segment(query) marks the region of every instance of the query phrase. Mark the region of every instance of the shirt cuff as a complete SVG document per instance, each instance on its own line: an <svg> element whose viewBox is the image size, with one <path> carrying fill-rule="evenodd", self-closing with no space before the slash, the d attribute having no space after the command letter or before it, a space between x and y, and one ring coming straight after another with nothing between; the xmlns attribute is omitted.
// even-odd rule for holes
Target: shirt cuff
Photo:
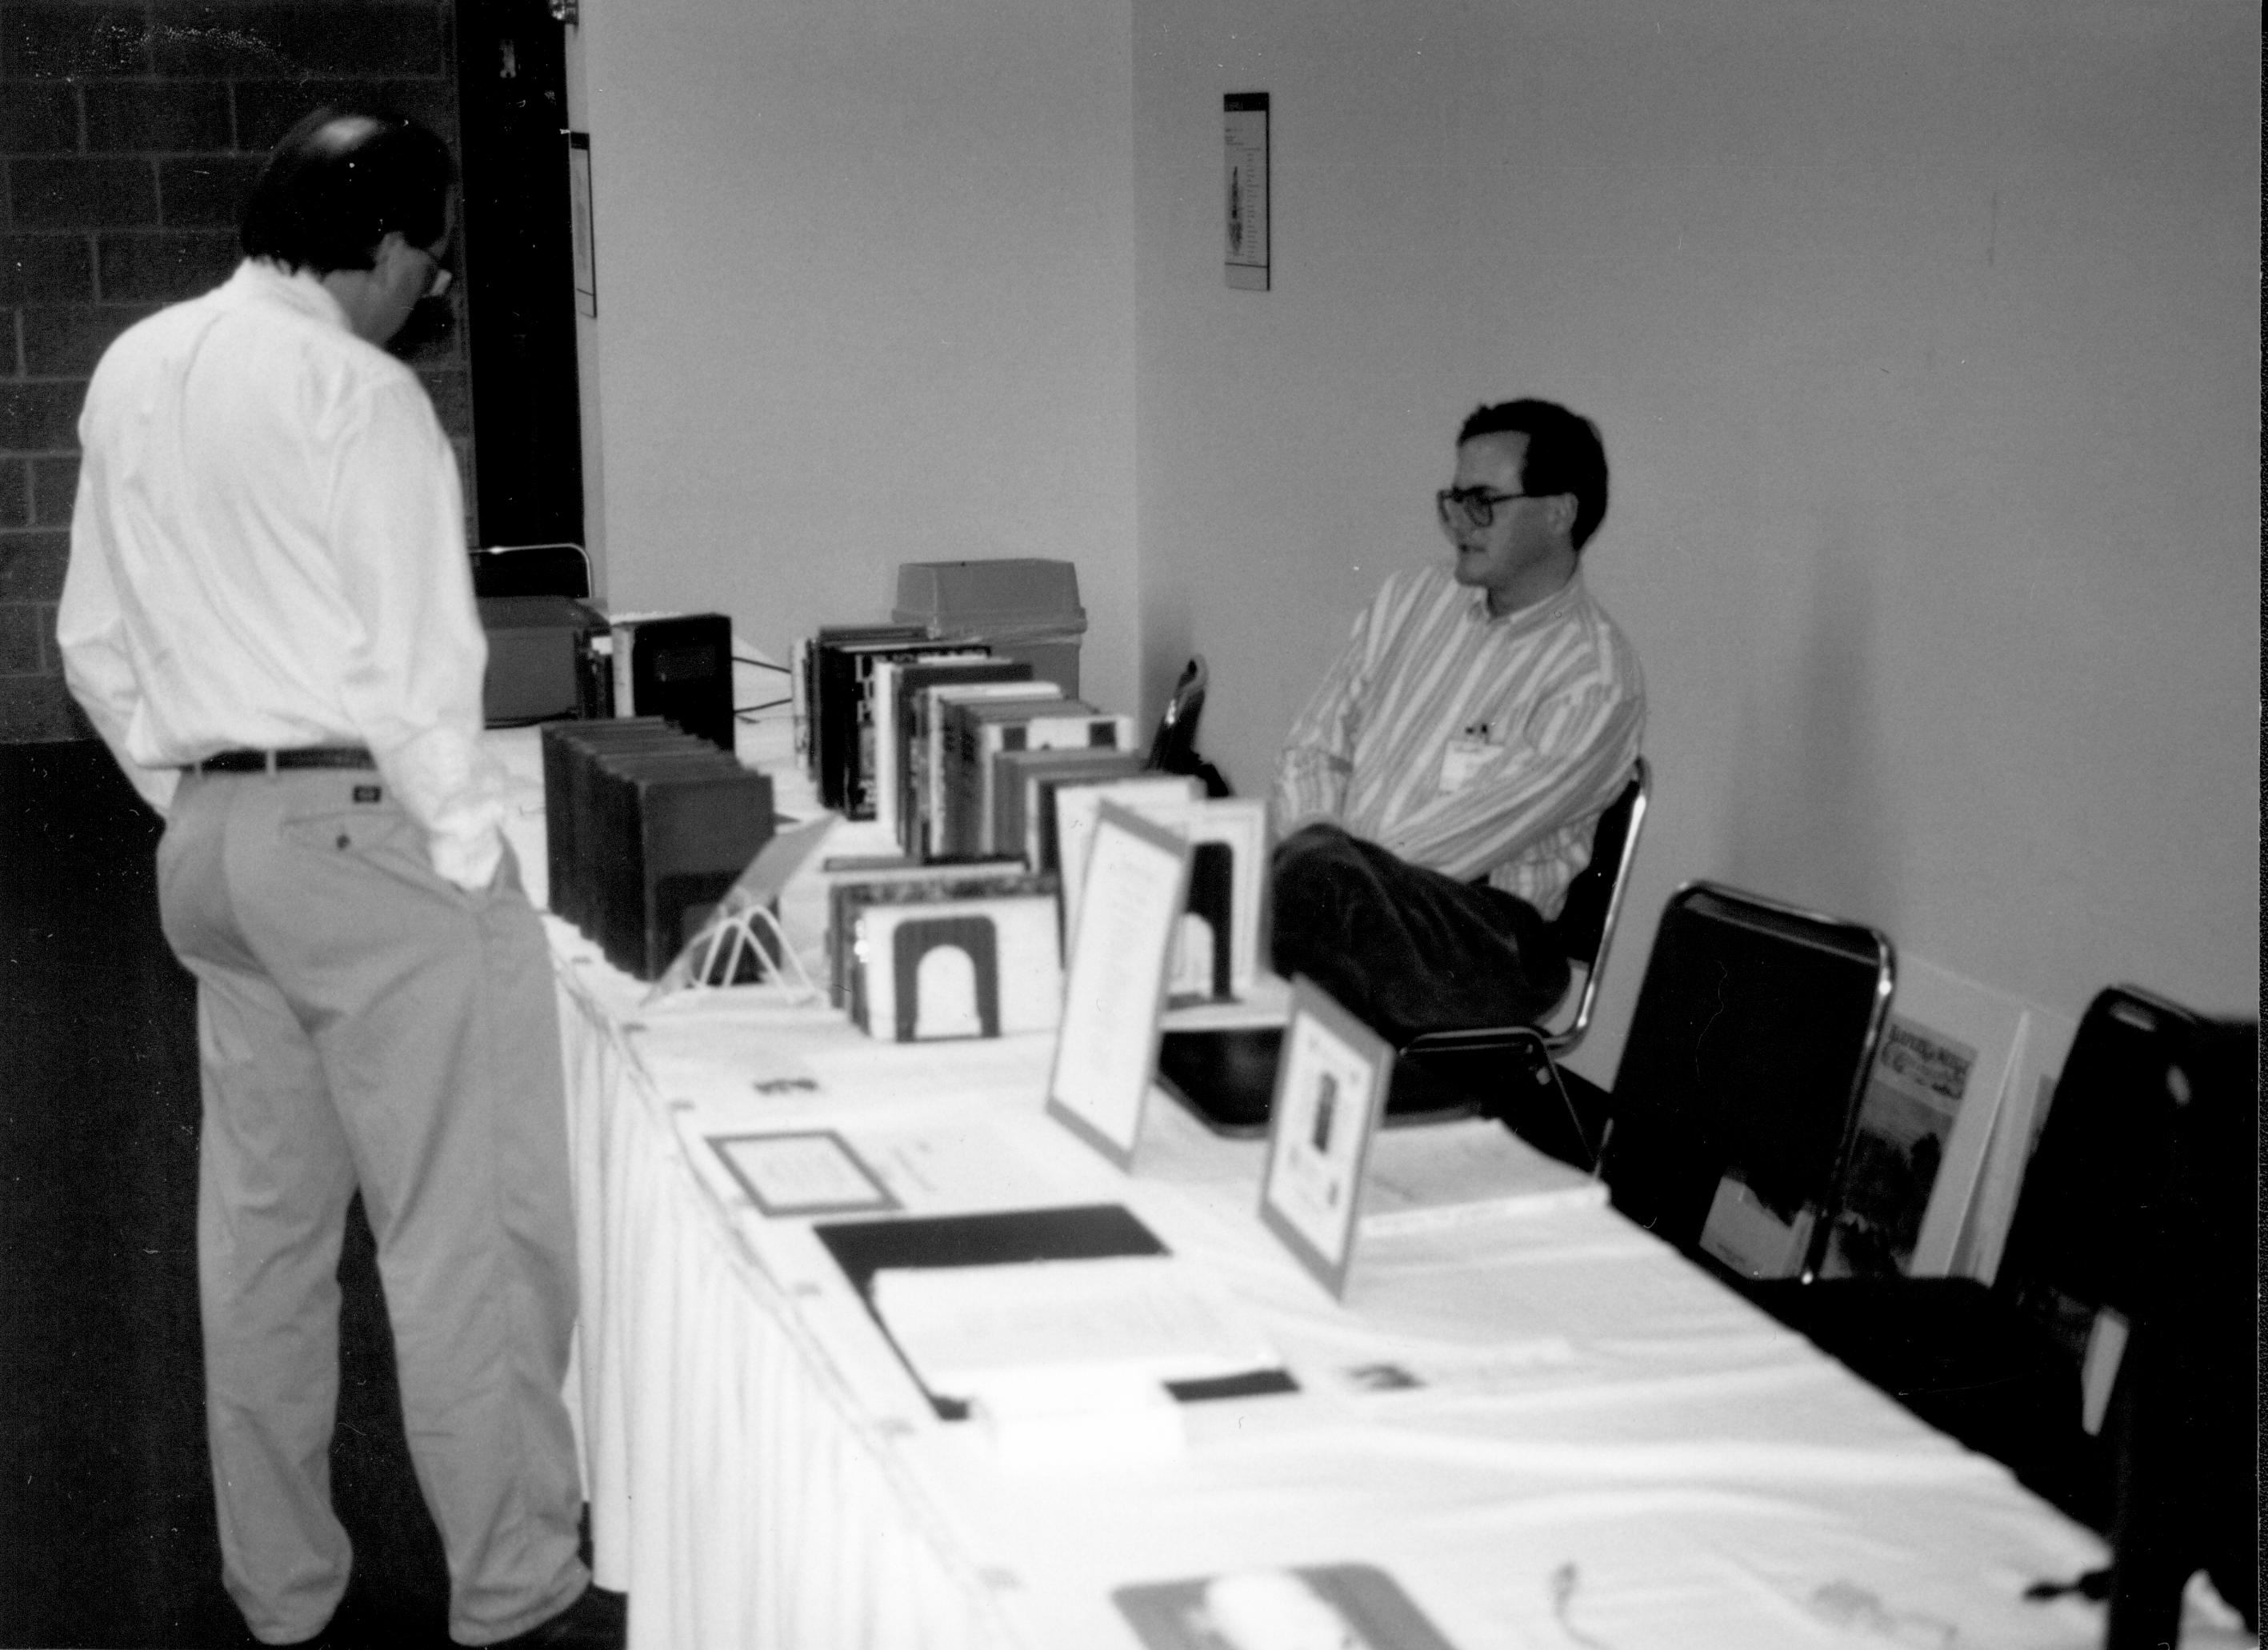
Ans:
<svg viewBox="0 0 2268 1650"><path fill-rule="evenodd" d="M169 818L171 805L180 779L180 769L173 767L153 768L142 766L122 757L120 760L126 776L144 802L162 818Z"/></svg>
<svg viewBox="0 0 2268 1650"><path fill-rule="evenodd" d="M502 825L506 815L505 777L473 737L450 728L432 728L379 756L380 766L404 805L427 832L429 861L438 876L464 889L476 891L490 885L503 854Z"/></svg>
<svg viewBox="0 0 2268 1650"><path fill-rule="evenodd" d="M436 831L428 835L429 859L437 875L467 891L479 891L492 884L503 855L504 843L500 829L491 822L468 832L455 830Z"/></svg>

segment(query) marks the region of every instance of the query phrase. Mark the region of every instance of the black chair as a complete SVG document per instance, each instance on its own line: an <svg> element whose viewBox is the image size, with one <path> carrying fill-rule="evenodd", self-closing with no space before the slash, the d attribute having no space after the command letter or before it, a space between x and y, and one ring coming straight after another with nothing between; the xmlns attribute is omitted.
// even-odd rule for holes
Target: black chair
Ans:
<svg viewBox="0 0 2268 1650"><path fill-rule="evenodd" d="M1680 889L1666 905L1616 1077L1601 1168L1616 1207L1682 1249L1699 1255L1720 1197L1734 1195L1765 1230L1786 1233L1762 1272L1810 1272L1823 1255L1862 1094L1883 1026L1896 972L1893 947L1879 931L1717 884L1698 882Z"/></svg>
<svg viewBox="0 0 2268 1650"><path fill-rule="evenodd" d="M2112 1535L2117 1560L2094 1588L2111 1597L2110 1643L2119 1650L2174 1639L2185 1580L2201 1566L2257 1630L2254 1261L2257 1255L2256 1026L2211 1021L2130 986L2101 992L2082 1018L2026 1175L2005 1252L1991 1285L1967 1279L1839 1279L1751 1289L1759 1303L1933 1426L1998 1460L2065 1512ZM2126 1329L2102 1427L2088 1429L2083 1375L2088 1347L2105 1313Z"/></svg>
<svg viewBox="0 0 2268 1650"><path fill-rule="evenodd" d="M2257 1431L2258 1026L2189 1018L2154 1076L2172 1115L2159 1198L2146 1218L2141 1259L2154 1276L2145 1292L2110 1431L2113 1477L2109 1650L2140 1650L2174 1639L2188 1577L2201 1567L2256 1636L2259 1632L2260 1516ZM2161 1015L2171 1008L2127 988L2130 999Z"/></svg>
<svg viewBox="0 0 2268 1650"><path fill-rule="evenodd" d="M1571 884L1551 928L1553 940L1571 963L1574 976L1559 1010L1543 1024L1461 1029L1420 1033L1396 1052L1397 1071L1411 1066L1438 1084L1445 1111L1487 1111L1541 1148L1588 1170L1598 1159L1594 1129L1587 1126L1568 1092L1557 1063L1580 1045L1587 1032L1649 803L1652 774L1644 757L1638 757L1623 791L1601 815L1594 829L1590 860ZM1547 1088L1557 1096L1557 1109L1542 1105L1536 1090Z"/></svg>
<svg viewBox="0 0 2268 1650"><path fill-rule="evenodd" d="M1145 764L1146 770L1197 778L1210 799L1231 796L1231 788L1217 768L1197 752L1196 738L1209 683L1209 673L1202 655L1189 659L1164 708Z"/></svg>

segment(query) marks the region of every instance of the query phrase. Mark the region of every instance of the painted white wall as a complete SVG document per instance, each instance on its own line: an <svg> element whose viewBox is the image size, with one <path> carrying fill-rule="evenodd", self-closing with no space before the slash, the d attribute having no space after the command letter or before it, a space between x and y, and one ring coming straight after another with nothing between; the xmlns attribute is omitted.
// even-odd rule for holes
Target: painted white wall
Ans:
<svg viewBox="0 0 2268 1650"><path fill-rule="evenodd" d="M1484 398L1553 394L1600 420L1618 480L1588 575L1647 664L1659 800L1587 1072L1609 1077L1657 910L1677 882L1708 875L1882 924L1909 952L2067 1013L2115 978L2217 1008L2257 1001L2257 18L2229 2L1773 0L1701 8L1675 0L1074 0L844 1L659 0L585 8L575 119L593 134L600 316L585 328L597 524L617 605L721 605L760 646L887 608L899 561L976 554L1071 555L1089 610L1089 696L1147 714L1190 649L1214 666L1204 746L1249 791L1357 608L1391 567L1441 552L1428 512L1456 419ZM1219 275L1219 95L1247 88L1275 95L1276 290L1231 292Z"/></svg>
<svg viewBox="0 0 2268 1650"><path fill-rule="evenodd" d="M1130 707L1136 689L1130 13L1124 0L661 0L585 4L576 45L576 122L592 133L599 316L583 329L603 470L594 510L615 608L722 607L749 640L777 655L822 623L887 618L902 561L1033 554L1074 561L1091 626L1081 664L1086 696L1114 709Z"/></svg>
<svg viewBox="0 0 2268 1650"><path fill-rule="evenodd" d="M1578 1066L1609 1080L1660 905L1679 882L1707 876L1881 925L1909 952L2068 1014L2110 980L2134 980L2206 1008L2257 1003L2258 316L2257 12L2237 4L1782 0L1698 7L1685 0L1133 0L1138 494L1145 706L1193 648L1214 668L1203 744L1245 791L1263 789L1281 734L1382 576L1441 550L1427 495L1448 476L1454 422L1477 401L1529 392L1563 400L1601 422L1616 475L1613 506L1588 558L1592 586L1634 639L1649 678L1657 798L1597 1030ZM1220 274L1221 94L1249 89L1274 96L1274 291L1228 290Z"/></svg>

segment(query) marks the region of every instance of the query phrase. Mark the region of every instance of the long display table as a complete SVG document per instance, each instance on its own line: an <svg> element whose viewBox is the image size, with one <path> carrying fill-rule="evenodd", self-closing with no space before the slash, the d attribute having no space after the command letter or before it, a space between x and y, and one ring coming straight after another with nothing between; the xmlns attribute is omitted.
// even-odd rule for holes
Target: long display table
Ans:
<svg viewBox="0 0 2268 1650"><path fill-rule="evenodd" d="M584 1301L570 1397L578 1414L600 1583L629 1591L633 1646L1143 1648L1117 1594L1258 1568L1374 1566L1457 1647L2091 1646L2101 1639L2100 1607L2022 1594L2102 1562L2102 1543L2021 1490L2003 1469L1937 1434L1609 1207L1559 1205L1364 1242L1344 1304L1311 1281L1256 1219L1262 1146L1214 1138L1159 1096L1131 1176L1109 1166L1042 1112L1049 1039L877 1045L832 1013L748 990L644 1001L646 992L555 921ZM1079 1467L1012 1465L979 1420L941 1421L806 1219L765 1219L711 1140L799 1129L834 1131L917 1213L1117 1202L1225 1287L1283 1356L1297 1391L1184 1404L1182 1454ZM516 835L523 862L541 859L524 805Z"/></svg>
<svg viewBox="0 0 2268 1650"><path fill-rule="evenodd" d="M2024 1602L2024 1587L2100 1563L2101 1544L2021 1491L1997 1464L1960 1450L1609 1209L1559 1207L1366 1243L1344 1306L1297 1270L1254 1218L1259 1148L1214 1139L1160 1103L1130 1178L1103 1163L1041 1114L1046 1042L877 1046L825 1012L702 1001L641 1008L638 987L558 937L584 1280L579 1390L600 1580L631 1592L634 1646L1139 1646L1113 1591L1256 1566L1366 1563L1385 1568L1454 1646L2092 1645L2101 1617L2086 1604ZM932 1210L1117 1201L1223 1280L1285 1357L1299 1392L1184 1405L1189 1446L1179 1458L1075 1470L1004 1466L978 1423L940 1421L805 1221L763 1219L726 1171L709 1137L805 1127L834 1129Z"/></svg>

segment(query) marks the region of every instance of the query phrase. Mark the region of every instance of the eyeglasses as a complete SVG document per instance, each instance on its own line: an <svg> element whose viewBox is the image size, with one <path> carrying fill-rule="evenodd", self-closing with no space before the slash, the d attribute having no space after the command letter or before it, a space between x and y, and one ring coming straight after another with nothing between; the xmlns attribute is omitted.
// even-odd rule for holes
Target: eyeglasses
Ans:
<svg viewBox="0 0 2268 1650"><path fill-rule="evenodd" d="M1461 524L1480 531L1492 525L1497 505L1534 496L1524 492L1500 493L1484 488L1447 488L1436 492L1437 511L1443 524L1454 527Z"/></svg>

